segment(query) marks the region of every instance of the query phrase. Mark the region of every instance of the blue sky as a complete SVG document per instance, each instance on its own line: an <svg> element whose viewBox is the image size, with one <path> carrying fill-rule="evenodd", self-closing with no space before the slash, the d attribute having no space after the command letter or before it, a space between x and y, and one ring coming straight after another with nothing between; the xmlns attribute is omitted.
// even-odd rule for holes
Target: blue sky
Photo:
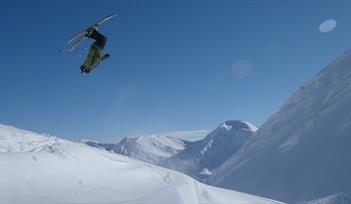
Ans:
<svg viewBox="0 0 351 204"><path fill-rule="evenodd" d="M327 1L319 0L189 0L185 1L155 0L100 0L50 1L38 0L28 1L4 0L0 9L0 16L2 20L0 82L0 123L34 131L47 133L70 139L84 138L105 141L122 137L174 131L212 129L225 120L232 119L245 120L260 125L286 101L293 91L314 75L351 45L351 2L346 0ZM64 48L69 37L104 16L114 12L119 12L120 16L107 23L99 30L109 38L106 50L112 56L88 76L81 76L79 68L84 58L84 54L59 53L58 50ZM336 19L337 25L333 31L326 33L319 32L318 27L326 19ZM249 71L238 77L232 69L250 67ZM86 41L82 46L89 46L90 41Z"/></svg>

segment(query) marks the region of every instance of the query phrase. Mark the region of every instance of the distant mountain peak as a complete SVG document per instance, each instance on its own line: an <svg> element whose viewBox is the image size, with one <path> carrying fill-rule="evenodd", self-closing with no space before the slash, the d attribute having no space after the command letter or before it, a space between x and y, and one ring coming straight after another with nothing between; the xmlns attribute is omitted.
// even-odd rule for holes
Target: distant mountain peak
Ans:
<svg viewBox="0 0 351 204"><path fill-rule="evenodd" d="M221 124L220 127L229 131L233 129L233 128L237 130L245 130L249 131L256 132L258 128L254 125L251 123L245 121L239 120L228 120Z"/></svg>
<svg viewBox="0 0 351 204"><path fill-rule="evenodd" d="M183 150L166 160L161 162L161 165L173 169L186 173L200 180L206 180L207 177L211 175L213 170L217 168L238 150L251 136L257 129L257 127L249 122L238 120L229 120L222 123L215 129L208 134L204 139L191 143Z"/></svg>
<svg viewBox="0 0 351 204"><path fill-rule="evenodd" d="M123 138L120 142L116 144L110 143L105 143L91 142L85 143L91 146L96 147L110 151L137 159L152 163L157 163L160 161L172 156L185 148L187 142L180 139L175 138L157 134L147 135L136 137L127 137Z"/></svg>

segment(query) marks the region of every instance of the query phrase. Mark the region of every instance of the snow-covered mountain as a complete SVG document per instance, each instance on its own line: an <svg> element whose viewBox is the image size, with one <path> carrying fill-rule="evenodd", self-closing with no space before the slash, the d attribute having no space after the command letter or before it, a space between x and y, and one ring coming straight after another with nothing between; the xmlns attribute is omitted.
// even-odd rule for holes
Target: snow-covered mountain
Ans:
<svg viewBox="0 0 351 204"><path fill-rule="evenodd" d="M176 154L180 151L184 149L189 142L184 141L176 138L160 135L147 135L145 136L136 137L134 138L126 137L116 144L110 143L102 143L90 141L83 142L91 146L101 148L115 153L120 154L144 161L156 164L162 160L166 159Z"/></svg>
<svg viewBox="0 0 351 204"><path fill-rule="evenodd" d="M160 162L160 165L185 173L199 180L206 180L211 175L213 170L217 168L238 150L257 129L257 127L245 121L240 121L235 120L231 121L227 121L223 123L217 128L211 132L202 140L188 144L184 150L166 160Z"/></svg>
<svg viewBox="0 0 351 204"><path fill-rule="evenodd" d="M339 193L322 198L313 200L311 201L299 203L300 204L351 204L351 192L341 192L343 193Z"/></svg>
<svg viewBox="0 0 351 204"><path fill-rule="evenodd" d="M0 203L212 203L269 204L278 202L247 194L218 188L199 183L188 176L169 170L123 156L105 151L82 144L63 140L58 138L40 135L32 132L20 130L12 127L0 125L0 165L1 169L0 180Z"/></svg>
<svg viewBox="0 0 351 204"><path fill-rule="evenodd" d="M296 91L276 114L272 115L248 141L212 175L209 182L218 186L239 190L289 202L311 200L340 192L351 190L351 86L351 50L336 59L318 74Z"/></svg>

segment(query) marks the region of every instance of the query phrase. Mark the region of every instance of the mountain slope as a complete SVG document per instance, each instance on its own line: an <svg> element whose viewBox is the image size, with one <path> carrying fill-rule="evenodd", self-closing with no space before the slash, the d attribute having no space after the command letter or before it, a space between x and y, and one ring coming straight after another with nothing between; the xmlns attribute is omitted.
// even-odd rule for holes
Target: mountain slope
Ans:
<svg viewBox="0 0 351 204"><path fill-rule="evenodd" d="M299 203L302 204L351 204L351 192L341 192L343 193L339 193L332 195L328 196L324 198L317 199L307 202Z"/></svg>
<svg viewBox="0 0 351 204"><path fill-rule="evenodd" d="M36 133L29 131L18 129L11 126L7 126L0 124L0 153L10 152L14 153L15 152L42 152L59 153L63 151L61 147L62 144L69 145L72 143L55 137L44 135L40 135Z"/></svg>
<svg viewBox="0 0 351 204"><path fill-rule="evenodd" d="M176 154L180 151L184 149L189 142L184 141L179 139L165 136L161 135L149 135L145 136L142 136L134 138L125 137L125 138L121 140L118 144L93 142L91 141L83 142L91 146L101 148L115 153L120 154L144 161L152 163L157 163Z"/></svg>
<svg viewBox="0 0 351 204"><path fill-rule="evenodd" d="M203 140L191 143L182 151L170 158L160 162L160 165L169 168L183 172L199 180L206 180L207 177L211 175L212 171L218 167L239 149L244 142L257 130L257 127L247 122L234 120L232 121L227 121L223 123L217 128L206 136Z"/></svg>
<svg viewBox="0 0 351 204"><path fill-rule="evenodd" d="M0 145L2 152L0 156L1 165L0 184L0 199L2 203L253 203L269 204L278 202L238 192L216 188L199 183L185 175L149 164L130 159L126 157L90 147L84 144L71 142L56 138L44 136L11 127L0 125Z"/></svg>
<svg viewBox="0 0 351 204"><path fill-rule="evenodd" d="M267 120L255 134L241 147L239 151L224 163L214 174L210 179L210 183L220 186L256 194L289 202L301 200L310 200L340 192L351 190L351 162L350 158L351 152L351 72L351 51L348 51L334 61L292 95L281 109Z"/></svg>

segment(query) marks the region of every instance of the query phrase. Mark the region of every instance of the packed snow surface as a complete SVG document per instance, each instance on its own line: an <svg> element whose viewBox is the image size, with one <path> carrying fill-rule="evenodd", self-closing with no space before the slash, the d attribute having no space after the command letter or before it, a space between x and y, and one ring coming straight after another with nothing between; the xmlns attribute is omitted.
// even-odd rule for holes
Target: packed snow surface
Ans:
<svg viewBox="0 0 351 204"><path fill-rule="evenodd" d="M179 173L112 153L88 146L84 144L67 141L53 137L49 137L7 126L0 125L0 145L1 149L0 158L1 169L0 182L0 203L208 203L269 204L278 202L255 196L209 186L198 182L189 177Z"/></svg>
<svg viewBox="0 0 351 204"><path fill-rule="evenodd" d="M298 89L277 113L271 116L247 142L217 170L213 172L209 182L215 185L247 192L288 202L311 200L340 192L351 191L351 113L351 50L336 59L318 74Z"/></svg>

